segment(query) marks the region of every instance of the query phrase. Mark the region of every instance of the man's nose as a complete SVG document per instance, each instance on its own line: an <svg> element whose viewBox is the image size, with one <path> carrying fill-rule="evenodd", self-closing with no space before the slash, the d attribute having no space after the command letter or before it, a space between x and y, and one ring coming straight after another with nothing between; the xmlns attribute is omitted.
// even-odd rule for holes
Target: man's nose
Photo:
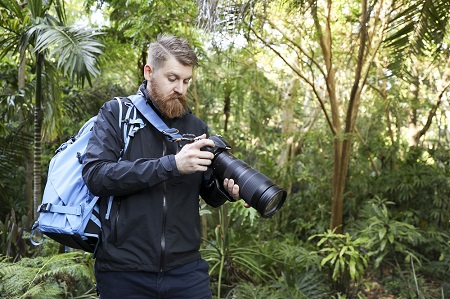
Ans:
<svg viewBox="0 0 450 299"><path fill-rule="evenodd" d="M187 87L187 85L181 80L179 81L178 81L174 89L175 92L182 95L185 94Z"/></svg>

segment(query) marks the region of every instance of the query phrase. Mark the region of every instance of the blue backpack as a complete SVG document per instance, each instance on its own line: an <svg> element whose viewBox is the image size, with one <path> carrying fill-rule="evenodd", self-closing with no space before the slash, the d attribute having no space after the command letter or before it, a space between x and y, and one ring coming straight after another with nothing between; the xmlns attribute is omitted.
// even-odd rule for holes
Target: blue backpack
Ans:
<svg viewBox="0 0 450 299"><path fill-rule="evenodd" d="M47 182L45 187L41 205L38 207L39 217L32 227L31 242L35 245L41 244L44 240L43 234L66 246L91 252L95 251L100 239L101 228L99 210L97 202L99 198L89 191L82 178L82 165L87 145L92 133L92 129L97 117L95 116L84 124L76 136L63 143L57 150L49 165ZM124 146L122 153L127 149L130 139L136 131L145 126L141 118L137 118L136 107L129 101L119 98L115 98L119 103L119 127L122 131ZM123 116L123 106L127 107Z"/></svg>

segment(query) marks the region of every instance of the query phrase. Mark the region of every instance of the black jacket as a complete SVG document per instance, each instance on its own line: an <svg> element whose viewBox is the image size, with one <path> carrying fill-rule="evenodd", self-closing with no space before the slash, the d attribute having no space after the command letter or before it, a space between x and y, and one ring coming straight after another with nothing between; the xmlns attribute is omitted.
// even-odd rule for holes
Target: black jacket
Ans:
<svg viewBox="0 0 450 299"><path fill-rule="evenodd" d="M216 184L212 183L212 171L181 176L176 166L174 155L180 150L181 144L170 142L141 115L139 115L146 125L135 134L121 160L118 162L123 146L122 135L119 131L118 119L119 109L117 100L111 100L103 105L99 112L87 150L83 168L83 177L90 191L95 195L100 196L100 210L102 225L102 239L96 255L96 268L101 271L148 271L153 272L164 271L188 263L200 258L199 252L201 233L199 211L199 194L209 204L216 207L224 203L227 198L215 188ZM206 124L189 112L183 117L172 120L167 126L179 129L181 134L188 133L197 136L207 133ZM151 102L143 84L139 91ZM112 204L108 208L109 196L113 196Z"/></svg>

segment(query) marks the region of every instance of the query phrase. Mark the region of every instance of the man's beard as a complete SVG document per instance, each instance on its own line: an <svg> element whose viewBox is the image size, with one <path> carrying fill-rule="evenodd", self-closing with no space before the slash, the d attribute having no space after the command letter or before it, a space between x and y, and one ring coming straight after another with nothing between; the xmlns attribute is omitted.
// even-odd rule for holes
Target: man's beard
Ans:
<svg viewBox="0 0 450 299"><path fill-rule="evenodd" d="M159 91L159 87L155 80L151 79L150 82L151 91L149 93L151 97L160 110L167 118L171 119L183 116L188 110L187 102L185 96L173 93L167 96L163 96Z"/></svg>

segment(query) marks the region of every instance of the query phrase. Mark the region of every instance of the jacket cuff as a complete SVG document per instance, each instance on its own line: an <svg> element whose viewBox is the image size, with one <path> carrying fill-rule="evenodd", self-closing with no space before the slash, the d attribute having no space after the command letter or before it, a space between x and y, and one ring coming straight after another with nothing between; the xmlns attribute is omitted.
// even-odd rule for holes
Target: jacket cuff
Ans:
<svg viewBox="0 0 450 299"><path fill-rule="evenodd" d="M164 168L167 172L172 173L173 176L180 176L180 174L177 167L174 155L168 155L160 158L161 163Z"/></svg>

